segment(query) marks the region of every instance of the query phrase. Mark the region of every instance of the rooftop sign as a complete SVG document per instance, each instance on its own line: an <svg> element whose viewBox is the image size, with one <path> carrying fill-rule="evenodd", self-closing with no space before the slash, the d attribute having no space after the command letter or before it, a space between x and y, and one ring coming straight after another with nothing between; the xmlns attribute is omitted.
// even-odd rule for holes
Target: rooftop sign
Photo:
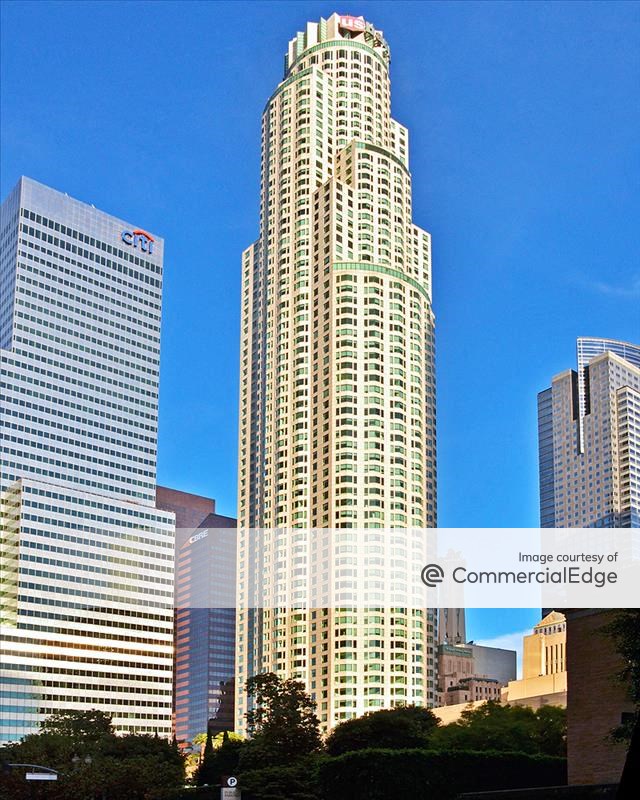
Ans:
<svg viewBox="0 0 640 800"><path fill-rule="evenodd" d="M339 27L348 30L355 32L363 32L366 27L366 23L363 17L341 16L339 19Z"/></svg>
<svg viewBox="0 0 640 800"><path fill-rule="evenodd" d="M151 254L153 253L153 244L155 240L151 235L144 231L139 229L129 231L122 231L121 238L125 244L141 250L146 253Z"/></svg>

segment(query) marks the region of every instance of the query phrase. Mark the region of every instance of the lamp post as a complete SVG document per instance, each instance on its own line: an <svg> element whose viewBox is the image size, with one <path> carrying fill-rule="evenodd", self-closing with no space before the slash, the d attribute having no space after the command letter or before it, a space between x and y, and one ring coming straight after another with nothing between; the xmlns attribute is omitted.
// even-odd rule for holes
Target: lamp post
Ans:
<svg viewBox="0 0 640 800"><path fill-rule="evenodd" d="M3 770L9 771L14 768L24 768L28 770L37 770L37 772L32 771L25 773L25 778L28 782L30 787L30 794L31 798L35 798L35 782L42 780L56 780L61 773L54 769L40 765L23 763L9 763L3 764Z"/></svg>
<svg viewBox="0 0 640 800"><path fill-rule="evenodd" d="M82 765L89 767L92 763L92 757L88 754L83 758L76 753L75 753L71 760L73 767L74 772L78 772ZM103 796L104 799L104 793Z"/></svg>

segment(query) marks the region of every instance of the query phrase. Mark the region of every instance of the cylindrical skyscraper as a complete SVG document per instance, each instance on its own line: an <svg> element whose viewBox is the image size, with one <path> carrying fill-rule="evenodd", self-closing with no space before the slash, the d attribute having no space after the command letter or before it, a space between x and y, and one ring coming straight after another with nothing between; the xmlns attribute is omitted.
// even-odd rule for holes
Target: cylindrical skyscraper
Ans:
<svg viewBox="0 0 640 800"><path fill-rule="evenodd" d="M344 528L344 552L349 553L349 529L436 527L436 486L434 323L431 301L430 235L412 222L407 130L390 116L389 50L382 34L361 17L335 15L308 25L289 43L284 78L266 104L263 116L260 237L243 255L239 461L239 606L248 600L248 571L267 581L278 579L243 528ZM316 701L324 728L370 710L402 704L431 705L433 698L433 621L426 611L357 612L323 609L279 616L269 609L238 612L237 729L243 730L247 700L241 687L248 676L266 670L304 679ZM291 577L303 576L314 554L292 542Z"/></svg>

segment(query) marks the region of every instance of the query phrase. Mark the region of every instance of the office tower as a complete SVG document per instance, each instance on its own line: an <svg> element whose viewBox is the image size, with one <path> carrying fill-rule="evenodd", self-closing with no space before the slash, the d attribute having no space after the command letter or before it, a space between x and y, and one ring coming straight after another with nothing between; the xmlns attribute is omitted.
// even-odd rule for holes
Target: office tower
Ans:
<svg viewBox="0 0 640 800"><path fill-rule="evenodd" d="M158 486L156 498L156 507L175 513L176 535L174 735L180 746L190 743L197 734L210 730L213 734L234 728L235 627L236 623L235 607L228 606L235 601L236 558L236 520L216 513L213 499Z"/></svg>
<svg viewBox="0 0 640 800"><path fill-rule="evenodd" d="M538 395L538 417L541 527L640 527L640 346L606 339L580 338L578 342L578 371L568 370L554 377L551 387Z"/></svg>
<svg viewBox="0 0 640 800"><path fill-rule="evenodd" d="M243 253L239 453L239 602L250 606L250 572L272 587L279 578L244 528L294 529L291 540L292 578L303 583L310 563L323 553L312 554L307 539L295 529L337 529L335 545L349 549L352 529L370 529L372 546L384 535L372 529L433 527L436 523L435 390L430 235L412 222L408 130L390 116L389 50L381 32L361 17L335 15L309 24L289 42L283 79L268 100L262 117L262 171L259 239ZM236 729L243 730L247 700L241 687L248 676L265 670L303 679L314 699L324 729L368 711L400 704L432 704L434 696L434 619L424 611L370 614L324 609L291 614L249 609L237 613ZM327 574L334 574L335 563L327 560Z"/></svg>
<svg viewBox="0 0 640 800"><path fill-rule="evenodd" d="M100 709L111 714L116 730L171 736L172 687L174 515L155 509L163 240L28 178L22 178L2 206L0 229L0 409L2 584L0 741L5 742L36 731L44 716L67 709Z"/></svg>

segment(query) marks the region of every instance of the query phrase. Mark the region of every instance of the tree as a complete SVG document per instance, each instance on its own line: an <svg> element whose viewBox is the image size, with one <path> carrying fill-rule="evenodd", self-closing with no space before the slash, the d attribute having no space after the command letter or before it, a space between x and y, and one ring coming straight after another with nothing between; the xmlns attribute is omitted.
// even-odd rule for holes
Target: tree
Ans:
<svg viewBox="0 0 640 800"><path fill-rule="evenodd" d="M614 739L628 742L629 746L617 796L620 800L635 797L640 776L640 609L620 609L609 624L605 628L605 632L612 637L616 648L622 657L624 665L618 677L628 685L628 692L636 707L635 718L628 720L612 732Z"/></svg>
<svg viewBox="0 0 640 800"><path fill-rule="evenodd" d="M154 791L171 787L176 788L182 784L184 777L184 761L175 742L170 742L157 736L134 734L123 736L114 736L104 740L95 764L100 769L106 798L121 800L146 800L147 795Z"/></svg>
<svg viewBox="0 0 640 800"><path fill-rule="evenodd" d="M204 761L213 754L213 739L212 734L210 729L208 729L205 738L205 742L203 750L203 761Z"/></svg>
<svg viewBox="0 0 640 800"><path fill-rule="evenodd" d="M511 706L504 706L495 701L490 701L478 707L466 709L456 722L437 728L433 733L431 742L434 749L447 750L488 750L564 756L566 752L566 711L558 707L554 710L548 707L535 711L529 707Z"/></svg>
<svg viewBox="0 0 640 800"><path fill-rule="evenodd" d="M319 766L323 761L322 757L312 755L295 759L291 764L266 767L255 770L243 772L241 776L242 793L247 792L253 800L303 800L318 800L317 772Z"/></svg>
<svg viewBox="0 0 640 800"><path fill-rule="evenodd" d="M59 779L46 787L48 800L96 800L147 800L153 793L169 788L180 788L184 777L184 762L176 744L155 736L133 734L119 737L113 731L110 718L101 712L85 712L62 712L46 719L40 733L26 736L22 741L3 748L3 759L11 763L26 763L39 764L59 771ZM24 770L14 769L6 775L6 796L12 800L26 800L31 789L24 777Z"/></svg>
<svg viewBox="0 0 640 800"><path fill-rule="evenodd" d="M244 741L242 736L232 731L223 731L219 732L212 737L212 745L214 749L221 747L224 743L230 741L234 741L239 742Z"/></svg>
<svg viewBox="0 0 640 800"><path fill-rule="evenodd" d="M66 710L50 715L41 724L42 733L55 734L79 740L96 740L104 736L114 735L111 717L103 711L96 709L86 711L74 710Z"/></svg>
<svg viewBox="0 0 640 800"><path fill-rule="evenodd" d="M288 763L294 758L319 751L321 746L319 724L314 702L305 691L304 683L291 679L282 679L273 673L263 673L246 680L246 692L254 698L255 708L246 714L248 730L252 738L243 752L241 762L245 767L252 768Z"/></svg>
<svg viewBox="0 0 640 800"><path fill-rule="evenodd" d="M355 719L345 721L334 728L325 743L327 751L330 755L339 755L347 752L370 748L381 748L398 749L427 747L432 733L440 723L431 710L414 706L409 706L386 710L376 711Z"/></svg>
<svg viewBox="0 0 640 800"><path fill-rule="evenodd" d="M410 798L414 800L453 800L468 792L492 792L499 790L562 785L566 783L566 760L562 758L519 753L486 751L437 751L421 748L417 749L374 749L362 750L324 759L318 766L316 785L320 797L327 800L387 800L391 798ZM540 798L548 796L540 792Z"/></svg>
<svg viewBox="0 0 640 800"><path fill-rule="evenodd" d="M192 779L201 762L203 757L203 746L206 742L207 738L207 734L203 732L195 735L192 740L190 749L185 750L185 768L187 779Z"/></svg>
<svg viewBox="0 0 640 800"><path fill-rule="evenodd" d="M195 774L195 781L197 785L215 785L219 783L222 776L236 773L238 769L241 751L245 743L241 738L235 735L231 736L225 731L220 740L219 735L215 737L215 745L210 736L207 743L211 742L211 746L206 745L202 760Z"/></svg>
<svg viewBox="0 0 640 800"><path fill-rule="evenodd" d="M612 638L616 649L622 657L623 666L618 675L619 679L628 686L628 693L638 710L640 710L640 609L619 609L609 624L604 627L604 632ZM636 720L631 720L622 725L613 732L614 738L624 741L630 741Z"/></svg>
<svg viewBox="0 0 640 800"><path fill-rule="evenodd" d="M557 756L566 754L567 720L565 708L551 705L542 707L535 712L536 722L534 727L535 739L539 754Z"/></svg>

